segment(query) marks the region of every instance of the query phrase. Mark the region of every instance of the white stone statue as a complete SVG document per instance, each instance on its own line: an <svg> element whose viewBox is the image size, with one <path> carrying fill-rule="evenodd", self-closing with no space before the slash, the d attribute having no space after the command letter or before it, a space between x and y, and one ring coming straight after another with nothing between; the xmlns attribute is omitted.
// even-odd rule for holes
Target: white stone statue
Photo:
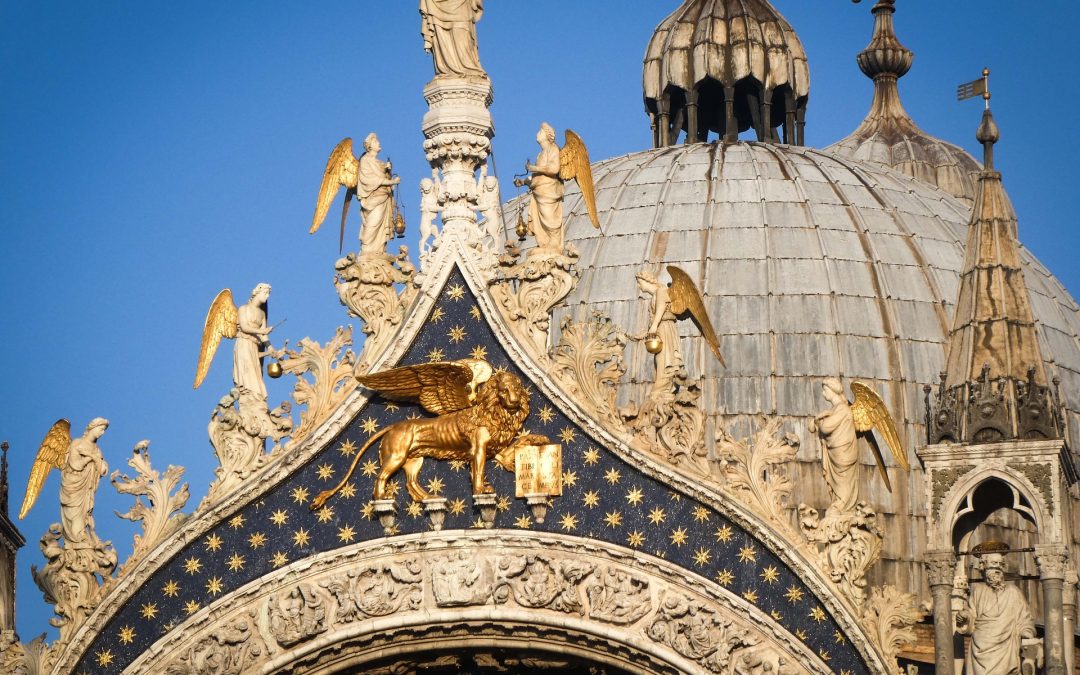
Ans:
<svg viewBox="0 0 1080 675"><path fill-rule="evenodd" d="M476 25L483 13L483 0L421 0L419 8L422 20L421 31L425 51L432 54L436 76L469 77L488 78L479 61Z"/></svg>
<svg viewBox="0 0 1080 675"><path fill-rule="evenodd" d="M433 170L433 177L421 179L420 186L421 197L420 202L421 215L420 226L420 255L424 257L430 248L429 240L438 236L438 229L434 221L442 207L439 202L440 185L437 170Z"/></svg>
<svg viewBox="0 0 1080 675"><path fill-rule="evenodd" d="M370 133L364 140L365 153L359 158L359 168L356 193L360 202L362 214L361 241L361 254L384 254L387 242L394 236L394 217L393 188L400 182L400 178L392 175L392 167L390 162L382 162L376 157L382 148L375 133Z"/></svg>
<svg viewBox="0 0 1080 675"><path fill-rule="evenodd" d="M101 477L107 474L108 468L97 442L108 428L110 422L103 418L95 418L87 426L83 436L71 441L61 471L60 499L62 532L66 548L74 548L82 546L96 546L99 542L96 534L93 515L95 495Z"/></svg>
<svg viewBox="0 0 1080 675"><path fill-rule="evenodd" d="M530 164L525 167L531 174L526 183L529 187L530 197L528 212L528 232L536 238L537 249L561 255L564 249L563 215L564 183L560 176L560 149L556 142L555 130L549 125L543 122L535 138L541 148L534 164Z"/></svg>
<svg viewBox="0 0 1080 675"><path fill-rule="evenodd" d="M970 592L967 606L957 612L956 621L958 632L972 637L971 660L972 675L1019 675L1021 671L1021 639L1035 637L1035 628L1030 609L1024 596L1014 583L1006 583L1004 576L1004 559L1001 553L987 553L982 556L985 584L974 584Z"/></svg>
<svg viewBox="0 0 1080 675"><path fill-rule="evenodd" d="M267 325L267 304L271 290L271 285L261 282L253 290L247 302L237 309L237 334L234 348L233 379L237 388L248 391L265 402L267 394L262 371L262 357L264 349L268 346L270 329Z"/></svg>
<svg viewBox="0 0 1080 675"><path fill-rule="evenodd" d="M500 240L504 227L502 215L501 199L498 179L494 176L487 175L487 164L481 166L481 174L479 186L478 209L484 219L484 232L495 245Z"/></svg>

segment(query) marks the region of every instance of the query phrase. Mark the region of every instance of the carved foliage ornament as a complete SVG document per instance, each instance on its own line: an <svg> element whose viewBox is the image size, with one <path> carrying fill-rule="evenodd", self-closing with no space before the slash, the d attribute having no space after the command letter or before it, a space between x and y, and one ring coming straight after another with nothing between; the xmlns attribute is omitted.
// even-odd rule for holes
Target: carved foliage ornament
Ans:
<svg viewBox="0 0 1080 675"><path fill-rule="evenodd" d="M931 483L931 512L935 520L939 519L941 503L944 497L961 477L975 468L972 464L942 468L932 470Z"/></svg>
<svg viewBox="0 0 1080 675"><path fill-rule="evenodd" d="M182 526L188 517L179 511L186 505L189 495L187 484L179 485L184 469L176 466L169 465L164 474L152 468L148 451L149 441L144 440L137 444L128 463L136 472L134 479L114 470L109 479L118 492L135 496L135 503L129 511L118 515L122 518L142 523L142 535L134 535L134 549L128 561L122 565L119 573L122 578L126 569ZM139 497L145 497L148 503L144 504Z"/></svg>
<svg viewBox="0 0 1080 675"><path fill-rule="evenodd" d="M568 315L562 322L560 342L551 355L554 365L552 372L566 391L598 418L621 426L622 421L618 414L615 402L618 384L625 372L622 356L627 337L604 315L596 313L591 321L573 323Z"/></svg>
<svg viewBox="0 0 1080 675"><path fill-rule="evenodd" d="M751 437L738 440L732 435L730 428L722 430L717 436L717 452L720 458L721 473L725 480L725 487L742 502L777 527L793 541L798 541L786 515L787 501L794 486L782 467L795 458L799 445L799 439L791 433L780 435L782 422L775 418L762 418L760 427Z"/></svg>
<svg viewBox="0 0 1080 675"><path fill-rule="evenodd" d="M357 386L353 377L354 359L353 352L347 348L352 342L352 328L338 327L334 337L324 346L309 338L302 339L298 342L299 350L282 349L273 354L279 359L283 372L295 375L297 379L293 395L295 403L305 407L300 413L300 426L291 434L294 440L304 437L329 416ZM303 376L310 375L311 380Z"/></svg>

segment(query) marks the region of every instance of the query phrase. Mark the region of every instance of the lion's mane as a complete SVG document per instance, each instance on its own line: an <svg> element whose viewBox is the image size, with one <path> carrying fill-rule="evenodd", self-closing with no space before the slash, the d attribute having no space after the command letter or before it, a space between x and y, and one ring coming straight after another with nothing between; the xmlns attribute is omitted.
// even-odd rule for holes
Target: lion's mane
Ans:
<svg viewBox="0 0 1080 675"><path fill-rule="evenodd" d="M479 427L486 426L492 435L488 447L488 455L494 454L510 445L520 432L529 413L528 395L517 376L507 373L496 373L478 392L476 403L465 412L463 430L468 436ZM520 404L517 410L505 410L499 395L506 387L516 392Z"/></svg>

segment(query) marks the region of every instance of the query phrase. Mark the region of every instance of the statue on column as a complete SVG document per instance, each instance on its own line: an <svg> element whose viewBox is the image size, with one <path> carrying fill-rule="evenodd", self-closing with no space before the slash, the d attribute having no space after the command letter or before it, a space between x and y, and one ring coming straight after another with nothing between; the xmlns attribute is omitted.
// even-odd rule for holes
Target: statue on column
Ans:
<svg viewBox="0 0 1080 675"><path fill-rule="evenodd" d="M483 0L421 0L419 9L421 16L421 32L425 51L432 54L436 76L488 78L479 61L476 25L483 13Z"/></svg>
<svg viewBox="0 0 1080 675"><path fill-rule="evenodd" d="M971 658L971 675L1021 675L1021 640L1035 637L1035 627L1029 606L1023 594L1016 585L1005 581L1004 556L1000 553L986 553L980 556L986 583L974 585L970 592L967 606L956 613L956 623L958 632L972 637Z"/></svg>

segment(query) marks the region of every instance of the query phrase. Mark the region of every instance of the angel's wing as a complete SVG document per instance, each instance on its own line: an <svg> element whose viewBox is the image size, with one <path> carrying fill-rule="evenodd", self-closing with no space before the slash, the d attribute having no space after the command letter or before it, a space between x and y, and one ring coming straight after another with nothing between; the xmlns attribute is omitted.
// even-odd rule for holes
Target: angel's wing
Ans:
<svg viewBox="0 0 1080 675"><path fill-rule="evenodd" d="M43 440L33 463L23 503L20 510L19 519L23 519L35 502L46 479L52 468L62 468L71 440L70 433L70 422L66 419L59 419L48 431Z"/></svg>
<svg viewBox="0 0 1080 675"><path fill-rule="evenodd" d="M696 285L686 272L675 266L668 266L668 271L672 281L669 292L672 313L678 316L688 312L701 331L712 351L723 367L727 366L719 350L719 340L711 323L701 294Z"/></svg>
<svg viewBox="0 0 1080 675"><path fill-rule="evenodd" d="M238 313L230 289L224 289L216 296L209 309L204 325L194 385L196 389L201 385L208 371L214 355L223 337L232 339L236 337L238 330Z"/></svg>
<svg viewBox="0 0 1080 675"><path fill-rule="evenodd" d="M474 367L468 362L454 361L412 365L356 377L360 384L367 388L375 390L387 399L417 402L427 411L437 416L470 407L470 385L474 385Z"/></svg>
<svg viewBox="0 0 1080 675"><path fill-rule="evenodd" d="M309 233L314 234L324 221L334 197L337 193L340 186L344 186L353 192L357 186L359 164L353 153L352 139L348 137L337 144L329 157L319 190L314 216Z"/></svg>
<svg viewBox="0 0 1080 675"><path fill-rule="evenodd" d="M851 405L852 416L857 431L861 433L877 430L885 440L899 466L906 471L910 469L909 464L895 424L883 400L874 390L864 383L856 381L850 385L856 401ZM881 453L875 442L870 441L881 474L884 478L887 486L889 482Z"/></svg>
<svg viewBox="0 0 1080 675"><path fill-rule="evenodd" d="M572 130L567 129L565 133L565 143L560 152L560 169L559 176L562 181L573 180L577 181L591 221L596 228L600 227L596 201L595 186L589 156L583 140Z"/></svg>

